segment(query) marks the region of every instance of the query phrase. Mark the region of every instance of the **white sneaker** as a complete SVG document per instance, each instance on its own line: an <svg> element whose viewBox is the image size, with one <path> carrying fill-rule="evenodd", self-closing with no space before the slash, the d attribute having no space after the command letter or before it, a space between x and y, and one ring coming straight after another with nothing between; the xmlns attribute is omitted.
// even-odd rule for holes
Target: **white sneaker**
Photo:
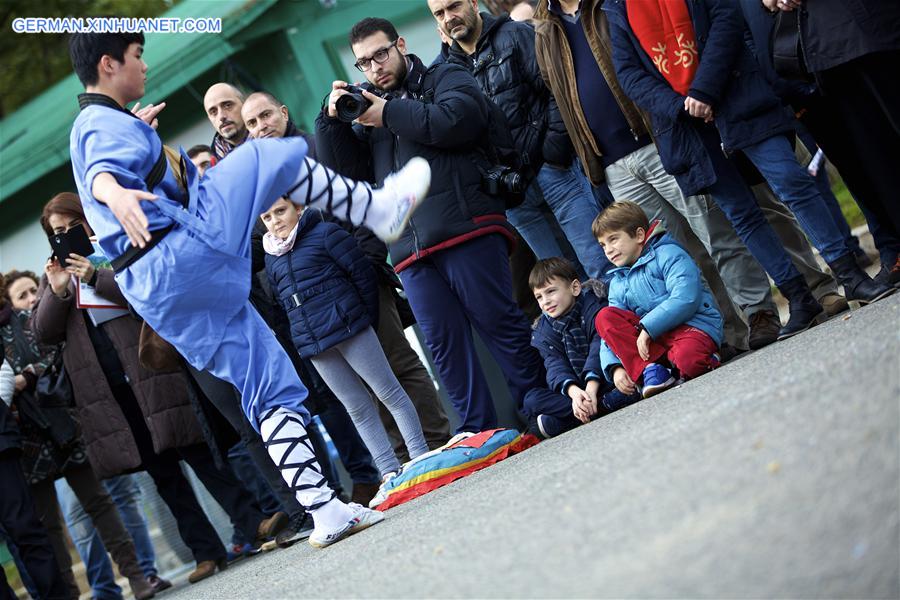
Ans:
<svg viewBox="0 0 900 600"><path fill-rule="evenodd" d="M430 164L423 158L414 156L400 171L388 175L382 187L373 191L372 203L381 205L374 211L370 208L370 219L364 224L386 243L396 241L406 227L413 213L424 200L429 189L431 178Z"/></svg>
<svg viewBox="0 0 900 600"><path fill-rule="evenodd" d="M351 503L347 505L354 510L354 517L339 529L335 531L325 533L316 528L309 538L309 544L314 547L319 548L323 548L333 544L344 538L363 530L384 520L384 514L378 511L371 510L355 503Z"/></svg>
<svg viewBox="0 0 900 600"><path fill-rule="evenodd" d="M398 473L394 472L390 472L384 476L381 485L375 495L370 501L368 505L370 509L374 509L386 500L388 496L388 492L386 488L386 484L397 477Z"/></svg>

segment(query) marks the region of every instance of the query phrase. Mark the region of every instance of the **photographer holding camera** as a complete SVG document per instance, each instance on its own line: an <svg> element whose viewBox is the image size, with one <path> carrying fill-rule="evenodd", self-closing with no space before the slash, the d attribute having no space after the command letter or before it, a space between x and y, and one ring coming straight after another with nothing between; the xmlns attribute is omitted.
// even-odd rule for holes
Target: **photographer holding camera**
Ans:
<svg viewBox="0 0 900 600"><path fill-rule="evenodd" d="M519 408L525 393L542 381L541 359L530 346L530 328L512 299L512 285L507 253L514 236L505 218L503 198L484 192L481 174L490 168L484 150L488 120L488 103L472 76L459 65L443 64L426 67L418 57L407 53L406 43L388 20L367 17L352 28L349 36L357 67L369 81L359 95L348 99L347 83L337 80L316 123L319 161L346 176L378 183L410 156L424 156L429 162L433 173L429 199L417 211L399 239L389 246L393 266L399 275L449 397L461 420L458 431L483 431L497 426L497 416L486 379L478 362L471 330L474 326L503 371L513 399ZM352 116L354 105L372 104L351 123L338 118Z"/></svg>

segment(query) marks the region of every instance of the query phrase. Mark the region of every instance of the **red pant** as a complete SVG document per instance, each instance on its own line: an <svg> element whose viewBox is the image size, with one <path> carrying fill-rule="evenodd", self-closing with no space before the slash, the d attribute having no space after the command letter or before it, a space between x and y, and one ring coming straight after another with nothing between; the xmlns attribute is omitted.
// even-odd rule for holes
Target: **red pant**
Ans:
<svg viewBox="0 0 900 600"><path fill-rule="evenodd" d="M595 326L599 334L620 360L627 373L635 383L639 382L645 367L652 363L667 363L677 369L682 377L686 379L694 378L719 366L719 360L712 355L717 351L717 346L710 336L697 328L684 325L679 326L651 341L649 348L649 360L643 360L638 353L636 342L638 337L640 317L633 312L613 307L606 307L599 312L595 320Z"/></svg>

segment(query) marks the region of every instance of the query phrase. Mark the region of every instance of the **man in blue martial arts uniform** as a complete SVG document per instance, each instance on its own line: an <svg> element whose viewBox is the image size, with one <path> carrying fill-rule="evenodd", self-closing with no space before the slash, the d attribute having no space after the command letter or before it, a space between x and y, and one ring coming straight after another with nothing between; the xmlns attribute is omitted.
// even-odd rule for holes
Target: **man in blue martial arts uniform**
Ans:
<svg viewBox="0 0 900 600"><path fill-rule="evenodd" d="M75 180L89 221L117 273L116 280L132 307L160 336L172 344L191 365L233 383L241 392L245 416L261 433L271 457L301 503L314 516L315 528L309 543L321 548L382 520L381 514L341 502L326 484L304 428L309 416L302 403L308 394L276 338L249 303L250 235L255 219L282 195L296 203L321 209L357 225L364 224L386 241L397 238L430 184L430 169L425 159L413 159L379 189L343 178L306 157L307 144L301 137L245 142L200 182L193 164L181 154L185 193L166 157L155 129L155 116L162 107L148 107L134 115L123 107L143 96L147 67L142 58L144 38L139 34L74 34L69 41L72 63L86 91L78 98L81 109L71 132L70 149Z"/></svg>

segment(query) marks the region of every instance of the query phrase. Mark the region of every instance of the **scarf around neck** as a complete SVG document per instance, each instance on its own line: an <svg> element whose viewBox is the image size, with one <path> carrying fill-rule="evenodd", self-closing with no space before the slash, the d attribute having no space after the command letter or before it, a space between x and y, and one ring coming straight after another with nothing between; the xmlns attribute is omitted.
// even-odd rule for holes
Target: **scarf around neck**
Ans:
<svg viewBox="0 0 900 600"><path fill-rule="evenodd" d="M590 341L581 328L581 322L582 312L579 297L576 297L575 302L567 314L557 319L551 319L551 326L557 333L561 335L566 355L575 373L580 377L590 350Z"/></svg>
<svg viewBox="0 0 900 600"><path fill-rule="evenodd" d="M298 219L298 222L291 231L287 238L281 239L269 232L266 232L263 237L263 246L266 253L275 256L281 256L291 251L295 243L299 228L300 223Z"/></svg>
<svg viewBox="0 0 900 600"><path fill-rule="evenodd" d="M631 0L626 3L628 21L641 46L651 59L659 71L676 92L686 96L696 74L699 58L696 46L696 36L686 0Z"/></svg>

